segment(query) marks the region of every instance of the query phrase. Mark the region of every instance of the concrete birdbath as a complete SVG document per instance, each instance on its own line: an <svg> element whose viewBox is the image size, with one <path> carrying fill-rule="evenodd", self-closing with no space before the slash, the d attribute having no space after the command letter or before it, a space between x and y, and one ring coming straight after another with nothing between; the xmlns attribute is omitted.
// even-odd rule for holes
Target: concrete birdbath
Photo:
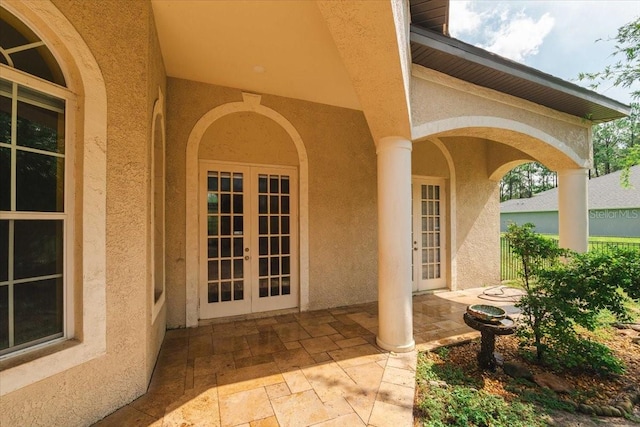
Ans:
<svg viewBox="0 0 640 427"><path fill-rule="evenodd" d="M478 304L468 306L466 311L463 316L464 322L470 327L481 332L481 348L478 354L478 364L481 369L494 371L497 365L494 353L495 347L495 339L496 335L509 335L514 333L516 329L515 321L511 317L507 316L505 311L500 307L489 305Z"/></svg>

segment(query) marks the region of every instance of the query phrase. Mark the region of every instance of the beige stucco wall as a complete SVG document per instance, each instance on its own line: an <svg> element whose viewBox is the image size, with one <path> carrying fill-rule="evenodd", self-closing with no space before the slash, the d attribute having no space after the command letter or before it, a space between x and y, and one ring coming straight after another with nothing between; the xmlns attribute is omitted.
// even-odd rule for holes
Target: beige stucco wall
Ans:
<svg viewBox="0 0 640 427"><path fill-rule="evenodd" d="M154 138L151 124L154 119L158 125L163 125L167 122L154 117L154 106L156 102L162 102L162 118L166 117L166 101L160 98L166 98L166 74L154 19L153 14L149 11L148 18L149 27L147 33L148 41L147 62L147 118L145 122L148 127L147 158L147 178L149 197L153 197L153 190L151 186L151 176L153 172L151 166L151 155ZM152 277L151 273L153 268L151 261L153 257L151 218L153 214L150 203L147 201L147 223L149 227L147 234L147 243L148 263L146 311L147 326L146 341L146 375L148 381L151 377L164 336L166 328L166 301L161 308L154 320L152 316L154 298L150 290L153 288ZM163 130L157 130L161 134Z"/></svg>
<svg viewBox="0 0 640 427"><path fill-rule="evenodd" d="M443 153L435 144L428 140L421 140L413 143L412 148L412 175L416 175L428 177L434 177L449 178L450 174L446 159Z"/></svg>
<svg viewBox="0 0 640 427"><path fill-rule="evenodd" d="M162 314L152 329L148 315L149 291L147 258L148 246L148 153L151 130L151 110L160 86L164 86L165 77L161 68L157 68L159 51L153 30L150 4L145 1L128 2L125 8L122 1L78 2L67 0L52 1L77 30L95 57L104 77L107 94L107 148L106 265L106 354L58 374L0 397L0 426L31 425L64 426L87 425L106 415L144 392L163 322ZM82 153L82 142L78 141L78 152ZM78 274L76 280L82 280L82 274ZM75 259L80 266L82 259Z"/></svg>
<svg viewBox="0 0 640 427"><path fill-rule="evenodd" d="M499 210L499 187L497 182L489 179L486 169L486 165L490 142L475 138L461 137L441 138L455 165L456 177L455 193L457 212L456 218L452 218L452 227L455 226L456 239L451 256L455 256L457 268L457 288L462 289L500 283Z"/></svg>
<svg viewBox="0 0 640 427"><path fill-rule="evenodd" d="M377 295L376 244L376 163L375 148L363 115L358 111L263 94L260 104L272 109L290 121L302 138L308 156L309 174L309 308L313 309L375 300ZM241 90L170 78L168 82L167 163L167 245L168 327L185 326L185 176L185 153L189 135L196 122L207 112L226 103L243 101ZM200 150L200 157L214 160L237 161L264 164L298 165L296 150L288 134L270 119L255 113L233 113L214 123L204 135Z"/></svg>
<svg viewBox="0 0 640 427"><path fill-rule="evenodd" d="M414 65L412 84L412 114L414 134L415 139L432 136L470 136L495 141L509 145L529 155L554 170L588 166L591 157L590 122L586 120L555 111L545 107L488 89L484 88Z"/></svg>
<svg viewBox="0 0 640 427"><path fill-rule="evenodd" d="M252 112L238 112L223 117L213 123L204 134L199 145L199 158L201 159L242 163L247 163L294 166L298 165L298 155L295 146L286 131L274 121L262 115Z"/></svg>

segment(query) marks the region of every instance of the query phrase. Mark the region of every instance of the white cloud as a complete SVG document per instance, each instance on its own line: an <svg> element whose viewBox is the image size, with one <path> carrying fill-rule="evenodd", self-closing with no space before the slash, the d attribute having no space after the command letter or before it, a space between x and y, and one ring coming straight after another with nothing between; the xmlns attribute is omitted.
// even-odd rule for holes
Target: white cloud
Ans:
<svg viewBox="0 0 640 427"><path fill-rule="evenodd" d="M482 21L482 14L471 10L471 1L450 1L450 10L449 12L451 17L450 22L456 25L450 30L455 37L459 37L459 33L472 33L478 30Z"/></svg>
<svg viewBox="0 0 640 427"><path fill-rule="evenodd" d="M480 45L485 49L518 62L524 62L526 57L537 53L545 38L551 31L555 23L555 19L548 13L546 13L536 20L520 12L515 17L503 16L501 26L494 32L490 36L489 42L485 45Z"/></svg>
<svg viewBox="0 0 640 427"><path fill-rule="evenodd" d="M615 43L609 39L617 34L618 28L640 15L640 0L547 1L537 0L450 0L450 33L454 37L474 45L497 53L563 79L584 85L588 83L574 81L580 72L595 72L614 62L615 58L611 57ZM608 90L604 85L599 91L624 102L631 101L627 89L614 88Z"/></svg>
<svg viewBox="0 0 640 427"><path fill-rule="evenodd" d="M526 58L537 53L545 38L551 31L555 24L555 20L550 13L544 13L538 20L526 14L524 10L519 11L513 10L513 5L506 2L487 2L454 1L450 2L450 30L453 37L459 38L475 44L479 47L519 62L524 62Z"/></svg>

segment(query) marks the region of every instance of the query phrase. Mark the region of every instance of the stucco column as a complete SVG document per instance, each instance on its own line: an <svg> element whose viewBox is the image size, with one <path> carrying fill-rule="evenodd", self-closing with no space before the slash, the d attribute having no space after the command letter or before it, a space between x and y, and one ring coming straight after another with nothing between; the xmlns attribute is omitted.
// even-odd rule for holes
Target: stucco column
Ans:
<svg viewBox="0 0 640 427"><path fill-rule="evenodd" d="M399 352L411 351L415 346L412 321L412 288L411 265L412 260L411 231L411 158L412 142L402 137L386 137L379 140L377 146L378 226L378 301L379 329L377 339L377 343L382 349Z"/></svg>
<svg viewBox="0 0 640 427"><path fill-rule="evenodd" d="M578 252L586 252L588 249L588 236L589 232L588 211L588 173L587 169L566 169L557 172L558 178L558 211L559 233L559 243L561 247L571 249Z"/></svg>

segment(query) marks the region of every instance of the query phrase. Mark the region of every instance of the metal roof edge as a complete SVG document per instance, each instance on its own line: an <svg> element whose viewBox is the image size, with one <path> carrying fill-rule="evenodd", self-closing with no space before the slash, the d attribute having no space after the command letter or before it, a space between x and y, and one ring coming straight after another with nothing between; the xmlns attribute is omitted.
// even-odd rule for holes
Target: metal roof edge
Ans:
<svg viewBox="0 0 640 427"><path fill-rule="evenodd" d="M423 28L412 24L410 30L410 40L420 44L449 54L470 62L538 84L546 86L572 96L591 102L618 112L623 116L628 116L631 110L630 106L593 91L536 69L516 62L459 40Z"/></svg>

